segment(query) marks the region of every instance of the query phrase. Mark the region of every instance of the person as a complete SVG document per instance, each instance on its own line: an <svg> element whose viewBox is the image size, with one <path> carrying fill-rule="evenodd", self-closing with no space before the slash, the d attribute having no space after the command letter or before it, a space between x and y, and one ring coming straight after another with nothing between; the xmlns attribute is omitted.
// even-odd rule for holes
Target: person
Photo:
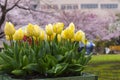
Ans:
<svg viewBox="0 0 120 80"><path fill-rule="evenodd" d="M81 52L84 48L85 47L84 43L80 42L79 41L79 45L78 52Z"/></svg>
<svg viewBox="0 0 120 80"><path fill-rule="evenodd" d="M93 53L93 50L95 46L95 44L91 41L86 41L86 44L85 44L81 42L79 42L79 45L78 52L80 52L85 48L86 49L86 53L84 54L89 55L92 51Z"/></svg>
<svg viewBox="0 0 120 80"><path fill-rule="evenodd" d="M110 49L107 47L105 47L105 53L108 54L110 53Z"/></svg>
<svg viewBox="0 0 120 80"><path fill-rule="evenodd" d="M88 55L93 52L93 50L95 46L95 45L92 41L88 41L86 45L86 54L88 54Z"/></svg>

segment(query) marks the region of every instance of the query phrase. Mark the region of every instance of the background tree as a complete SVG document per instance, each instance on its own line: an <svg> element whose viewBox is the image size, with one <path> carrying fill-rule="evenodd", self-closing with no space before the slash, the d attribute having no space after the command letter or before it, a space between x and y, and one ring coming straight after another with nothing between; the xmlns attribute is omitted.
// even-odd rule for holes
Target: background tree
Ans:
<svg viewBox="0 0 120 80"><path fill-rule="evenodd" d="M42 21L42 18L47 17L48 17L47 15L49 14L50 17L51 13L47 12L47 11L35 10L36 7L34 7L38 5L33 3L36 1L34 0L35 1L27 0L0 0L0 37L1 39L4 35L3 28L4 25L3 25L5 21L9 21L14 23L14 25L18 27L22 27L24 24L24 26L28 24L29 23L40 24L44 24L45 21ZM39 0L35 0L37 1Z"/></svg>
<svg viewBox="0 0 120 80"><path fill-rule="evenodd" d="M0 0L0 32L1 36L0 37L4 36L1 34L5 33L1 30L1 28L6 18L7 13L15 7L20 1L21 0L14 1L13 3L11 2L7 2L11 0ZM12 3L10 6L9 3Z"/></svg>
<svg viewBox="0 0 120 80"><path fill-rule="evenodd" d="M75 24L77 28L76 30L81 29L84 31L85 31L86 34L89 39L94 40L92 39L97 40L97 39L102 40L109 40L110 38L119 36L120 34L115 31L112 32L114 33L109 33L109 27L111 26L108 26L116 21L116 17L115 14L110 13L108 12L104 12L102 11L103 10L99 11L104 13L102 14L96 13L93 11L70 11L72 12L68 11L64 11L59 14L58 13L57 20L58 21L60 21L65 23L67 27L70 22L76 23ZM116 33L116 36L109 36L111 35L115 35Z"/></svg>
<svg viewBox="0 0 120 80"><path fill-rule="evenodd" d="M81 29L86 32L86 34L89 39L100 40L108 40L114 37L120 36L119 31L114 30L111 34L111 32L109 32L110 26L110 24L115 22L116 20L116 15L106 11L96 11L96 12L92 10L92 11L73 10L67 11L58 10L51 12L47 12L51 10L45 11L41 11L39 8L37 9L38 4L39 6L38 2L34 2L39 0L6 0L0 0L0 24L1 22L0 28L0 32L3 33L3 29L2 31L4 25L3 25L5 21L9 21L13 23L17 29L18 28L19 28L27 25L28 23L37 24L42 27L49 23L54 23L59 21L60 22L64 22L66 27L71 22L73 22L75 24L77 29ZM3 5L4 7L6 9L3 9ZM5 17L4 18L4 19L1 18ZM47 2L46 3L47 5ZM96 13L97 12L99 13Z"/></svg>

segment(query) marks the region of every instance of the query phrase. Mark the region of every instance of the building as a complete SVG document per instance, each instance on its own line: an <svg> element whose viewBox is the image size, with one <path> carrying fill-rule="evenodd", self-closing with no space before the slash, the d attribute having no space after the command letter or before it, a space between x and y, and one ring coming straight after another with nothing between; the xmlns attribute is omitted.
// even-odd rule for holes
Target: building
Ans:
<svg viewBox="0 0 120 80"><path fill-rule="evenodd" d="M47 10L51 11L56 10L54 11L58 10L56 11L67 10L105 10L115 12L119 12L120 10L120 1L118 0L34 0L33 4L32 5L33 8L36 9L45 10L49 11Z"/></svg>

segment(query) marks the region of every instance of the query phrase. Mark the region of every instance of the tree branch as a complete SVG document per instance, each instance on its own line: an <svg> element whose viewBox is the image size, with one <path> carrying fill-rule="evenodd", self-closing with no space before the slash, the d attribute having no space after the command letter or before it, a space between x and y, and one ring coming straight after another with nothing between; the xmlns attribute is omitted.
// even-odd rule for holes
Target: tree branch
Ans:
<svg viewBox="0 0 120 80"><path fill-rule="evenodd" d="M28 8L21 6L17 4L16 7L21 8L19 9L30 10L30 8Z"/></svg>
<svg viewBox="0 0 120 80"><path fill-rule="evenodd" d="M10 11L11 10L15 7L17 6L17 4L21 1L19 0L14 4L14 5L6 10L6 12Z"/></svg>
<svg viewBox="0 0 120 80"><path fill-rule="evenodd" d="M3 7L5 6L0 3L0 4L1 9L5 8Z"/></svg>
<svg viewBox="0 0 120 80"><path fill-rule="evenodd" d="M48 12L44 11L35 10L28 8L21 6L17 4L16 7L20 8L21 9L31 11L43 13L52 15L52 12Z"/></svg>
<svg viewBox="0 0 120 80"><path fill-rule="evenodd" d="M6 9L7 5L8 0L5 0L4 6Z"/></svg>

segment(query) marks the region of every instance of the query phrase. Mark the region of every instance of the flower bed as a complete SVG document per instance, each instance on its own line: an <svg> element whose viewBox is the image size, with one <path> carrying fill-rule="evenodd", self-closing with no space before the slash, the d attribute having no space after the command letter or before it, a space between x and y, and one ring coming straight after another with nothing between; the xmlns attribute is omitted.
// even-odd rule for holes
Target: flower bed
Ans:
<svg viewBox="0 0 120 80"><path fill-rule="evenodd" d="M50 24L46 25L45 30L41 28L37 25L29 24L28 25L24 30L20 28L21 29L15 30L13 23L7 22L5 26L5 27L4 31L6 35L6 39L10 41L10 45L3 43L4 44L4 48L0 53L0 73L2 74L6 74L15 78L26 78L26 76L29 78L36 76L40 78L51 78L64 77L77 76L81 76L82 74L82 72L91 58L91 55L93 54L85 55L85 49L84 49L80 52L78 52L79 42L86 44L86 40L85 33L81 30L77 30L79 31L75 32L75 25L72 23L71 22L67 28L64 28L64 24L59 22L54 24Z"/></svg>

